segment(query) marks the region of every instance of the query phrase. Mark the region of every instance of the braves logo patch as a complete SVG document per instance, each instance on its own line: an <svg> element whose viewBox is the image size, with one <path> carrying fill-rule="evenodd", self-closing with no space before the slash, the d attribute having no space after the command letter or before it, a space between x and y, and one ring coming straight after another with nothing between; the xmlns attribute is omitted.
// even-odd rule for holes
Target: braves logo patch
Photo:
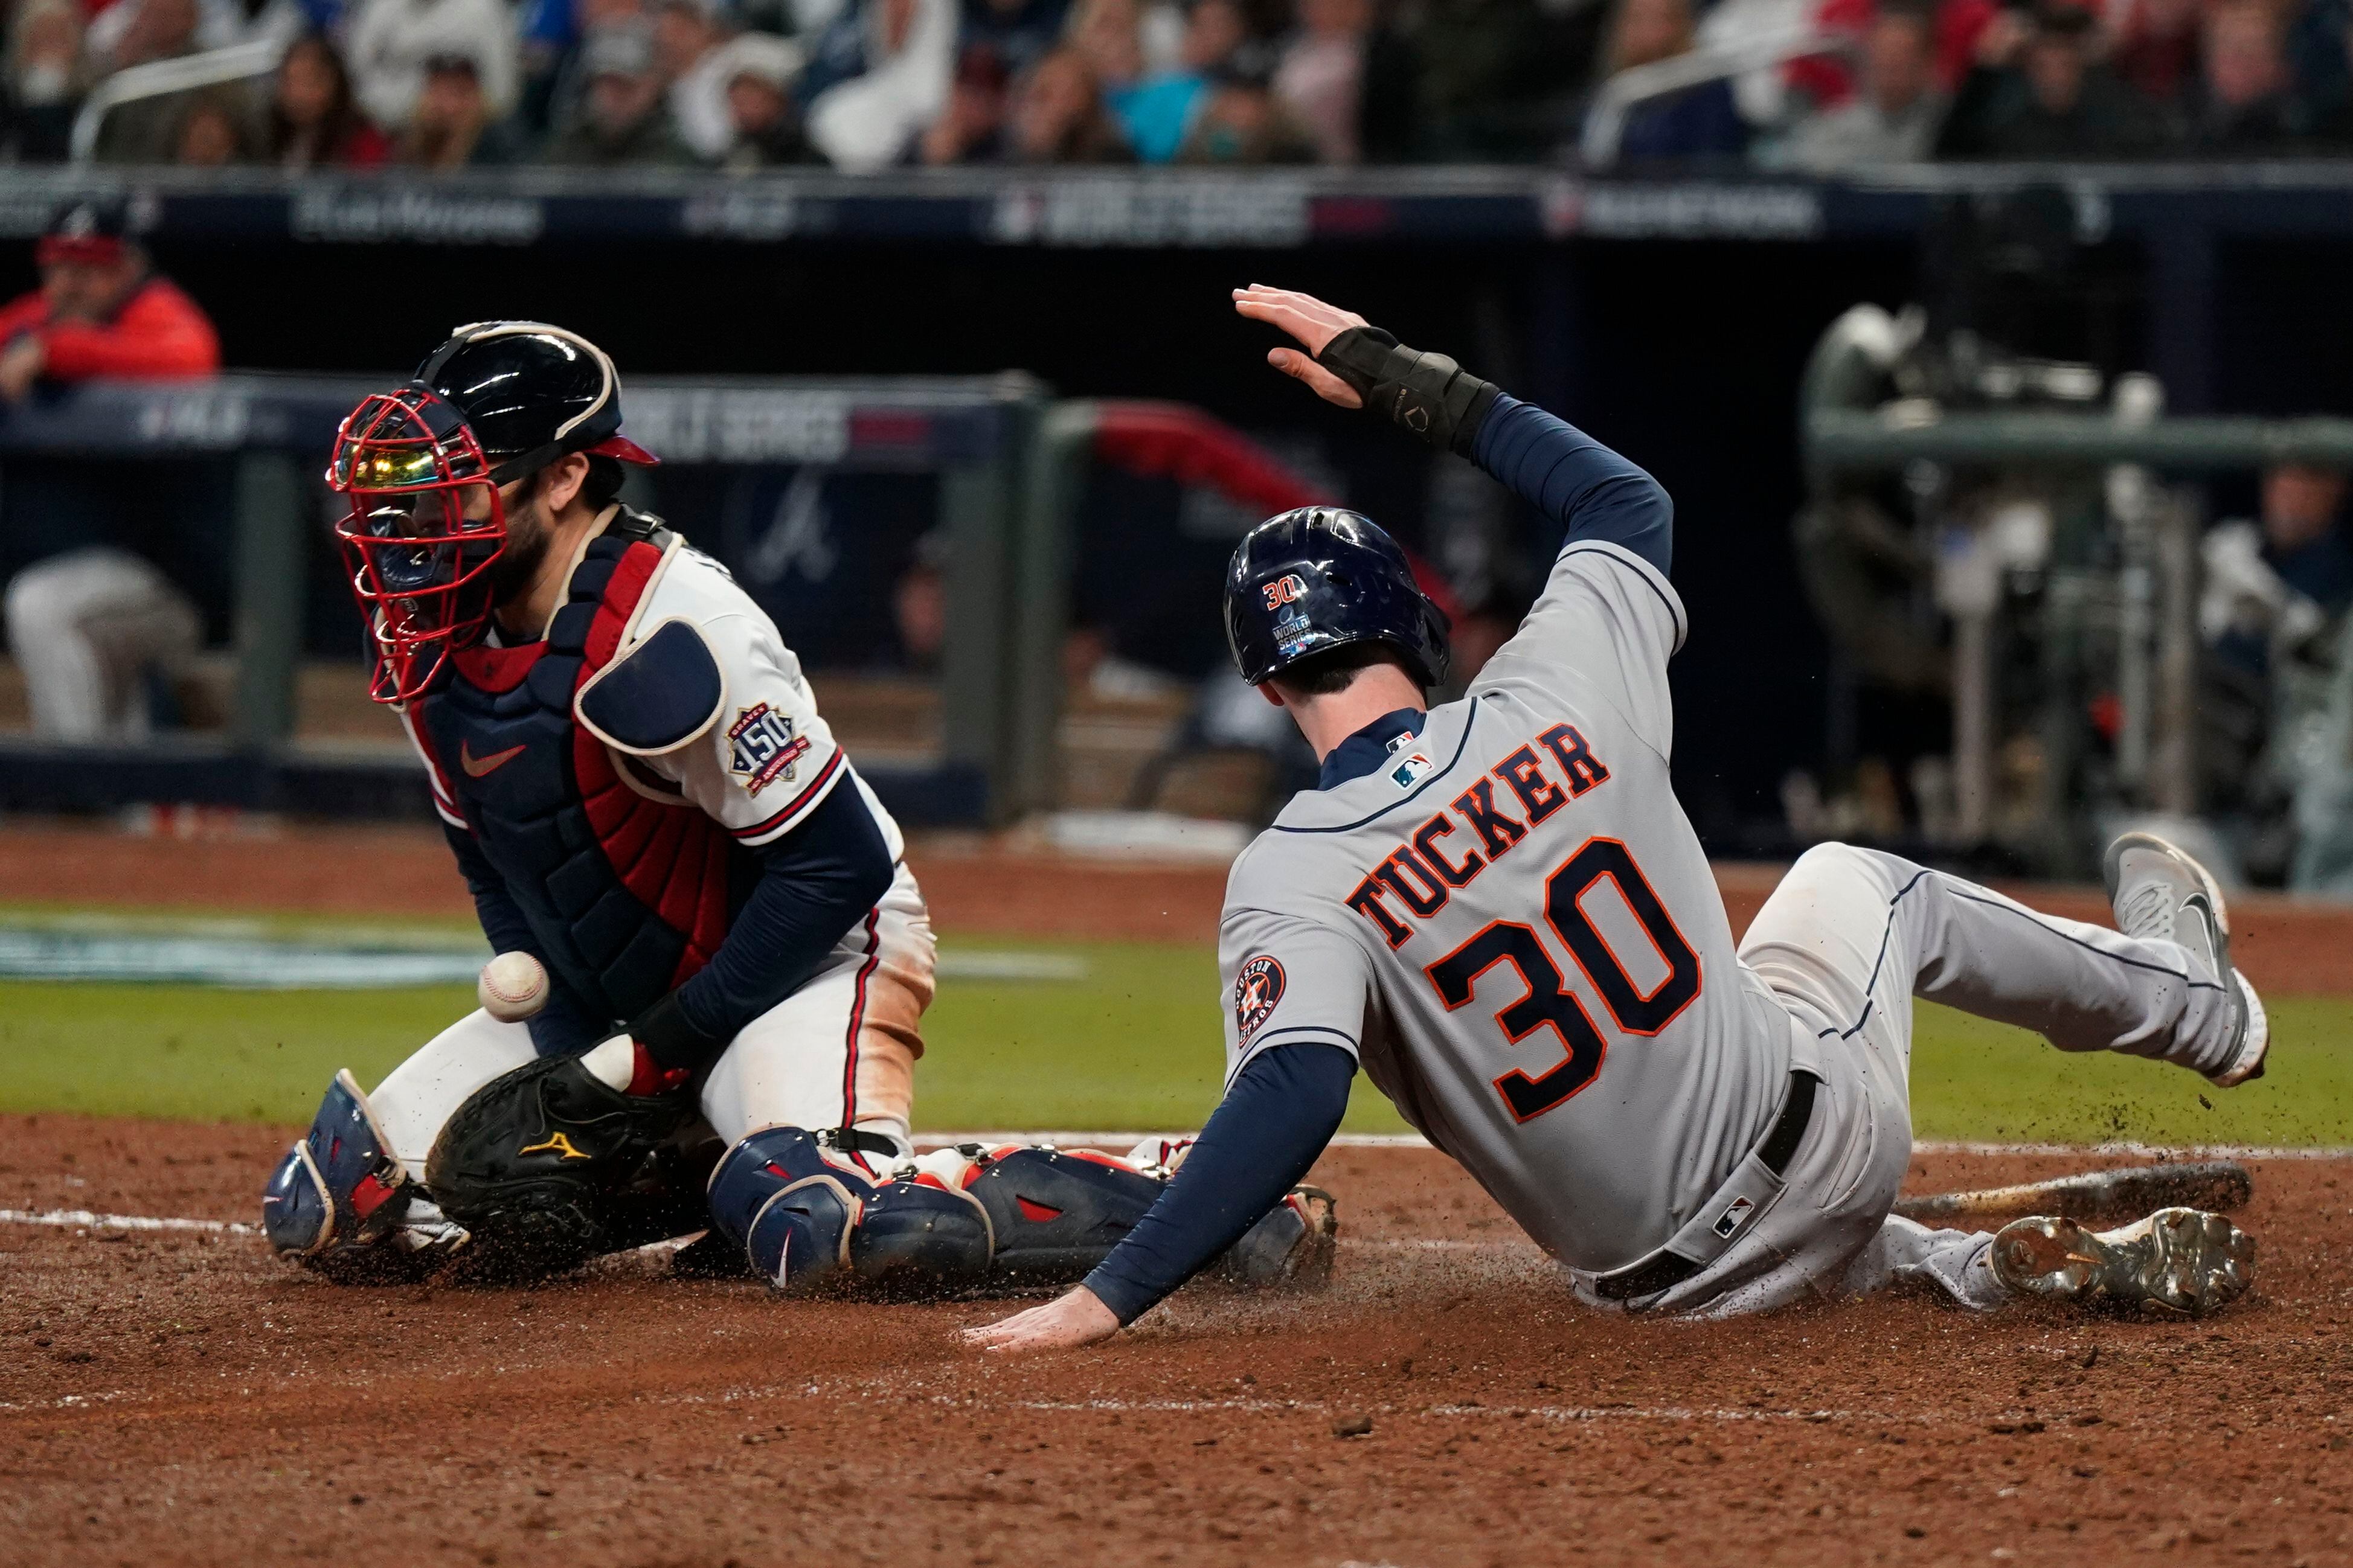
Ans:
<svg viewBox="0 0 2353 1568"><path fill-rule="evenodd" d="M1240 1043L1246 1044L1275 1010L1285 990L1285 973L1280 963L1270 955L1258 955L1246 962L1237 978L1234 993L1234 1005Z"/></svg>
<svg viewBox="0 0 2353 1568"><path fill-rule="evenodd" d="M731 772L744 779L747 793L755 795L779 779L792 781L798 759L811 748L807 737L795 735L793 720L761 702L741 710L727 732L731 744Z"/></svg>

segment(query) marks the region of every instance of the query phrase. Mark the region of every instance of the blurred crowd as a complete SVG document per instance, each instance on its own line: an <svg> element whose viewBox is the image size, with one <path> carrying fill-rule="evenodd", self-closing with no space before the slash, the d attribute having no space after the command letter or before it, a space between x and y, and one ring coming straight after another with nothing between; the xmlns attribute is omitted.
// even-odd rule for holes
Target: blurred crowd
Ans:
<svg viewBox="0 0 2353 1568"><path fill-rule="evenodd" d="M507 164L892 167L978 163L1233 164L1546 160L1575 153L1605 82L1624 76L1607 114L1624 161L1737 162L1819 170L1927 159L2240 158L2353 153L2352 0L16 0L9 14L0 153L26 163L64 159L77 115L93 90L117 74L262 39L284 51L268 76L172 90L168 66L111 87L95 155L115 163L453 169ZM1703 62L1785 38L1811 38L1804 56L1710 77ZM1672 89L1630 97L1632 82Z"/></svg>

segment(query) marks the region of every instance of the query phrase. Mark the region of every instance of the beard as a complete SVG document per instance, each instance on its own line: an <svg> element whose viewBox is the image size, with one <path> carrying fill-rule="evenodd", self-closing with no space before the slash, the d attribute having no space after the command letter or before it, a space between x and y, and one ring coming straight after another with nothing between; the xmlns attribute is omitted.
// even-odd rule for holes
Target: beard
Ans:
<svg viewBox="0 0 2353 1568"><path fill-rule="evenodd" d="M536 497L516 508L507 520L507 537L497 557L491 563L486 574L493 606L503 606L528 592L546 560L554 534L553 523Z"/></svg>

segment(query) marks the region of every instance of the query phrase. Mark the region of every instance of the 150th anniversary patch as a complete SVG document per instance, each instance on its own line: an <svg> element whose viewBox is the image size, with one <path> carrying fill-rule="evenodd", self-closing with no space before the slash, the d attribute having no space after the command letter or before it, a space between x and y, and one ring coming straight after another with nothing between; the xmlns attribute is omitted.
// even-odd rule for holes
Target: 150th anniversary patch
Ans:
<svg viewBox="0 0 2353 1568"><path fill-rule="evenodd" d="M794 778L797 762L811 747L807 737L795 735L793 720L762 702L742 710L727 732L732 745L730 771L744 779L747 793L755 795L779 779L789 781Z"/></svg>
<svg viewBox="0 0 2353 1568"><path fill-rule="evenodd" d="M1247 961L1239 973L1234 992L1234 1005L1240 1043L1246 1044L1275 1010L1285 990L1285 974L1281 963L1270 955L1258 955Z"/></svg>

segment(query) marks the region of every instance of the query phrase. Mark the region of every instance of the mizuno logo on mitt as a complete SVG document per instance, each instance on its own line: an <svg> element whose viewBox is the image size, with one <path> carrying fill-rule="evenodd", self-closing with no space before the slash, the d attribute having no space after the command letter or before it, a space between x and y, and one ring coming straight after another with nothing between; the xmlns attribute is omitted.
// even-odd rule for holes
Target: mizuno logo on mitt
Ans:
<svg viewBox="0 0 2353 1568"><path fill-rule="evenodd" d="M553 1150L557 1151L563 1159L586 1159L591 1157L575 1146L565 1132L559 1131L552 1133L542 1142L519 1148L518 1154L524 1154Z"/></svg>

